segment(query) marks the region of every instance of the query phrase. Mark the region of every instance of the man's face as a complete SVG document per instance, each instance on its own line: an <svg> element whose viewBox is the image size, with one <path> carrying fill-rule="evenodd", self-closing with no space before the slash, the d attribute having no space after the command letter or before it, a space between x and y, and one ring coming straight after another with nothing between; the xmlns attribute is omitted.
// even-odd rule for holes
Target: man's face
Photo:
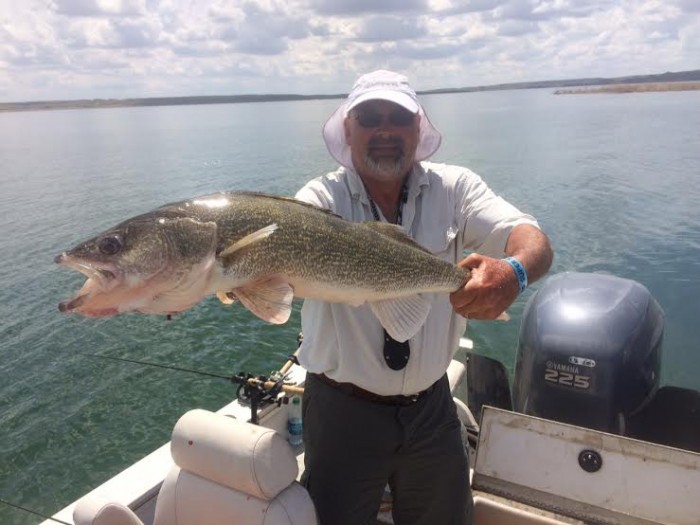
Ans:
<svg viewBox="0 0 700 525"><path fill-rule="evenodd" d="M363 103L352 109L345 120L345 138L350 147L354 167L360 174L382 179L399 178L409 171L414 163L415 153L419 138L419 115L411 113L401 106L385 100L372 100Z"/></svg>

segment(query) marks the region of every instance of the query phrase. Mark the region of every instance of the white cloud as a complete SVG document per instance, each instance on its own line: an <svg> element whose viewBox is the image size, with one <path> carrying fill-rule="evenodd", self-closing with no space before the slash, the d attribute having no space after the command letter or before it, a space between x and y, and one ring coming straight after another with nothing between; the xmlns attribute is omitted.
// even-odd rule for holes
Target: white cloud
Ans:
<svg viewBox="0 0 700 525"><path fill-rule="evenodd" d="M253 93L345 93L360 73L380 67L405 71L418 89L470 86L519 81L599 76L619 76L700 68L700 0L383 0L96 0L27 0L0 2L0 101Z"/></svg>
<svg viewBox="0 0 700 525"><path fill-rule="evenodd" d="M360 23L356 33L357 40L362 41L396 41L418 39L426 35L426 29L422 20L418 18L410 18L390 16L380 16L378 17L371 17L365 20Z"/></svg>
<svg viewBox="0 0 700 525"><path fill-rule="evenodd" d="M310 5L318 14L325 15L356 15L372 13L393 13L427 9L427 2L424 0L384 0L380 1L374 0L310 0Z"/></svg>
<svg viewBox="0 0 700 525"><path fill-rule="evenodd" d="M58 14L69 16L139 16L145 12L145 2L142 0L53 0L53 8Z"/></svg>

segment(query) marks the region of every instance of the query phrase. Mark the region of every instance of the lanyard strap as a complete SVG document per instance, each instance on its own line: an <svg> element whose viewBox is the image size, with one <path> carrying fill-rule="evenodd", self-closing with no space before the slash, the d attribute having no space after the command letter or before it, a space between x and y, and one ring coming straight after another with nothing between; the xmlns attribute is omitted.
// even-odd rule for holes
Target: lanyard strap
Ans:
<svg viewBox="0 0 700 525"><path fill-rule="evenodd" d="M408 189L407 180L404 180L401 191L401 197L398 210L396 223L394 224L402 225L402 220L403 208L408 199ZM365 188L373 216L376 221L381 221L376 205L370 195L366 188Z"/></svg>
<svg viewBox="0 0 700 525"><path fill-rule="evenodd" d="M408 341L402 342L395 341L387 332L384 328L384 338L383 353L387 366L393 370L401 370L406 367L410 356L410 346ZM405 179L401 191L401 197L397 214L397 220L395 224L402 225L402 218L403 208L408 198L408 190L407 179ZM377 222L381 220L376 206L365 186L373 217Z"/></svg>

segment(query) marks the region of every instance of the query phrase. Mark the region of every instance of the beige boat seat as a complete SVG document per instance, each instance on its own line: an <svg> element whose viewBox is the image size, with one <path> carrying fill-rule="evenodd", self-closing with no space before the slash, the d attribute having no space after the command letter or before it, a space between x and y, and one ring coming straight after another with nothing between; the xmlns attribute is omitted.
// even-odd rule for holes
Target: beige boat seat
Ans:
<svg viewBox="0 0 700 525"><path fill-rule="evenodd" d="M154 525L211 525L224 523L232 525L315 525L317 521L313 504L306 490L296 482L298 467L294 453L284 437L274 430L198 409L185 413L176 424L172 435L171 452L175 465L164 480L156 502ZM74 518L75 525L143 525L138 517L126 506L103 501L88 495L75 505Z"/></svg>

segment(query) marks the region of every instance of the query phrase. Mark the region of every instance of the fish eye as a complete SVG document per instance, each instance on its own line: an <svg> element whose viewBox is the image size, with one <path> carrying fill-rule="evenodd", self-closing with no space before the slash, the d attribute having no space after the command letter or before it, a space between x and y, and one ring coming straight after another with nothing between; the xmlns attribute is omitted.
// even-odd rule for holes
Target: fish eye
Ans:
<svg viewBox="0 0 700 525"><path fill-rule="evenodd" d="M114 255L118 253L122 248L122 242L119 236L113 235L101 239L98 244L98 248L102 254L107 255Z"/></svg>

